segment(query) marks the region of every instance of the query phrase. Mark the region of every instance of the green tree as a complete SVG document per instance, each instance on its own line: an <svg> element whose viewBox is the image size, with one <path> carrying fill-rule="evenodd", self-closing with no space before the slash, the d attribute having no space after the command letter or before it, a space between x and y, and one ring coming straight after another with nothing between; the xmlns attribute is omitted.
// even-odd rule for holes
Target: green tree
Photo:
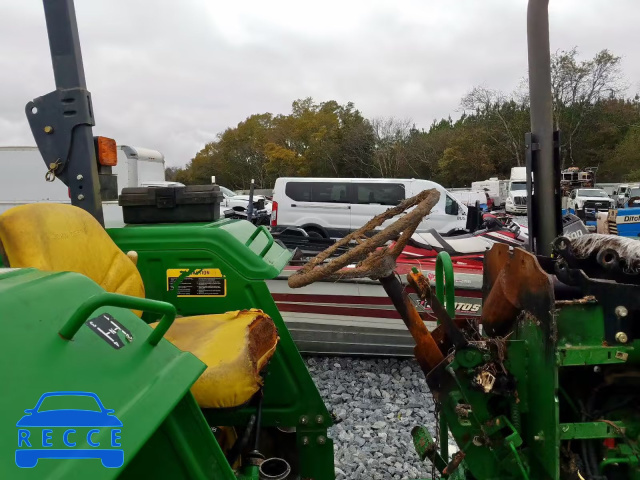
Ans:
<svg viewBox="0 0 640 480"><path fill-rule="evenodd" d="M621 180L634 181L640 179L640 124L628 129L627 133L624 138L616 147L610 162L609 167L611 171L611 176Z"/></svg>
<svg viewBox="0 0 640 480"><path fill-rule="evenodd" d="M290 113L274 115L268 113L256 114L219 134L215 140L205 145L183 169L167 169L167 178L186 183L209 183L213 174L221 184L236 189L247 188L252 177L262 187L271 187L278 176L361 177L409 177L433 179L447 186L463 186L492 175L508 178L512 167L524 165L524 134L530 130L528 89L525 82L510 95L484 86L473 87L461 100L462 115L455 121L450 117L435 121L425 130L416 128L410 120L399 120L393 117L368 120L351 103L341 104L335 101L315 102L311 97L293 101ZM640 105L638 97L626 98L620 58L607 50L602 50L589 60L581 60L575 48L568 51L558 51L552 57L553 116L556 127L562 131L562 160L565 165L598 167L598 181L614 181L638 176L638 133Z"/></svg>
<svg viewBox="0 0 640 480"><path fill-rule="evenodd" d="M613 55L606 49L600 51L592 59L579 61L577 46L568 51L559 50L551 58L551 71L555 128L562 131L563 166L567 163L574 165L577 157L574 153L574 147L577 141L584 136L585 130L584 126L585 122L594 112L594 105L598 102L607 98L612 99L617 97L625 88L621 73L621 57Z"/></svg>

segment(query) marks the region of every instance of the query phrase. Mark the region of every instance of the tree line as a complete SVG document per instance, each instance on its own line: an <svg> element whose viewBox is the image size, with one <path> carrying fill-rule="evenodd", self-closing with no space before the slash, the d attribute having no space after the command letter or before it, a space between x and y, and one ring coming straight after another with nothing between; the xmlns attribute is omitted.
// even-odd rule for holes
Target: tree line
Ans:
<svg viewBox="0 0 640 480"><path fill-rule="evenodd" d="M426 129L418 129L411 121L394 118L365 118L353 103L341 104L335 101L316 102L310 98L294 100L290 114L254 114L218 135L215 140L205 145L185 167L167 169L167 179L190 184L209 183L214 174L218 183L233 189L247 189L252 177L260 188L270 188L279 176L428 178L449 187L460 187L494 176L507 179L513 166L524 166L524 134L530 130L528 86L524 80L519 88L509 94L478 85L461 99L458 119L447 118L435 121ZM640 98L627 96L627 86L621 70L621 58L604 49L590 59L581 60L575 47L568 51L558 51L552 57L553 116L556 129L561 129L562 167L597 167L597 181L604 182L640 180Z"/></svg>

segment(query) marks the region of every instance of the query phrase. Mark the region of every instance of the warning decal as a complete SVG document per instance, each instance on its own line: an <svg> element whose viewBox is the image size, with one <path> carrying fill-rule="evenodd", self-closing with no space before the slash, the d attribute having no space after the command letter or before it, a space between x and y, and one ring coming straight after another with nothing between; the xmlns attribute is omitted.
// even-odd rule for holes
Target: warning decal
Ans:
<svg viewBox="0 0 640 480"><path fill-rule="evenodd" d="M226 277L224 277L219 269L213 269L209 268L203 269L191 269L194 272L183 278L184 274L188 273L190 269L181 269L167 269L167 291L174 290L174 284L181 278L178 288L177 297L226 297Z"/></svg>

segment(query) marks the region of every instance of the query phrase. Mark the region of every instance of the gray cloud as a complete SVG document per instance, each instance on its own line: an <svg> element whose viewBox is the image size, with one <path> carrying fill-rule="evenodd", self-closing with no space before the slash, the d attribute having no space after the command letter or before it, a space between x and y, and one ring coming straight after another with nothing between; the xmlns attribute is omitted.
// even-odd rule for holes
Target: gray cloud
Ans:
<svg viewBox="0 0 640 480"><path fill-rule="evenodd" d="M461 96L478 83L510 92L526 73L526 0L406 0L402 1L330 0L320 3L287 0L231 2L148 0L75 0L88 85L93 97L97 124L95 132L116 138L119 143L156 148L164 153L169 165L182 165L219 132L257 112L287 113L294 99L310 96L317 100L353 101L366 117L393 116L412 119L418 127L427 128L432 120L456 113ZM0 145L34 144L23 111L26 101L54 89L42 5L38 0L0 0L0 70L3 79L0 91ZM640 53L634 48L640 38L636 25L640 4L632 0L602 1L550 0L552 50L577 46L586 57L605 47L624 57L623 67L630 84L636 87L640 78Z"/></svg>

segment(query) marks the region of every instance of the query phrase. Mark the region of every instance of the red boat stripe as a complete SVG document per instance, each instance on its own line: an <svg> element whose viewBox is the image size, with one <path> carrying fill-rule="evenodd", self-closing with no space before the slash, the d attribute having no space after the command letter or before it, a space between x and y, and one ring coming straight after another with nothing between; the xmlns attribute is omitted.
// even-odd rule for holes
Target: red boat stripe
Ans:
<svg viewBox="0 0 640 480"><path fill-rule="evenodd" d="M322 314L334 316L357 316L377 318L384 318L401 319L397 311L393 310L362 308L355 308L351 305L347 307L312 305L304 304L277 303L278 309L282 312L292 312L307 313Z"/></svg>
<svg viewBox="0 0 640 480"><path fill-rule="evenodd" d="M382 296L378 297L370 296L323 295L319 294L300 294L278 293L273 293L272 296L276 302L299 302L344 304L353 305L357 304L364 305L391 305L391 301L388 297ZM456 289L456 298L481 298L483 294L479 291L469 290L460 290ZM412 289L408 289L410 293L414 293Z"/></svg>

